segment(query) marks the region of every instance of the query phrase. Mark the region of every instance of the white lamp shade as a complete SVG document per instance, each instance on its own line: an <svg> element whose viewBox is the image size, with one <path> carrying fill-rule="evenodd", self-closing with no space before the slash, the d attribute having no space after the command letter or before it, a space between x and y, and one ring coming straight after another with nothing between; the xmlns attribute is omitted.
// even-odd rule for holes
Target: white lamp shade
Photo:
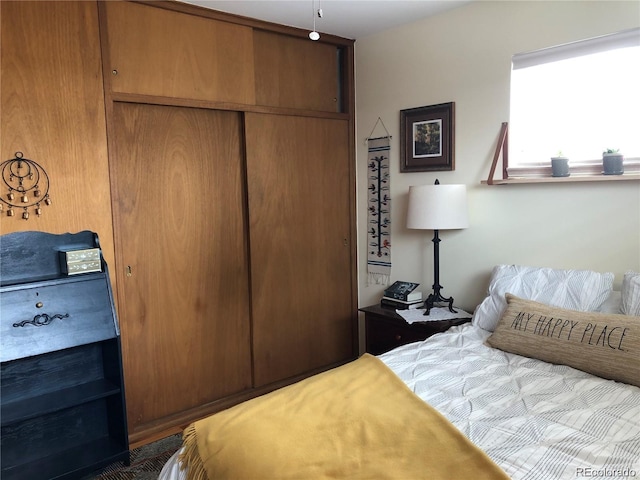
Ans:
<svg viewBox="0 0 640 480"><path fill-rule="evenodd" d="M466 185L449 185L436 184L432 185L410 186L409 191L407 222L407 228L414 229L442 230L449 229L463 229L469 226L468 218L467 195Z"/></svg>

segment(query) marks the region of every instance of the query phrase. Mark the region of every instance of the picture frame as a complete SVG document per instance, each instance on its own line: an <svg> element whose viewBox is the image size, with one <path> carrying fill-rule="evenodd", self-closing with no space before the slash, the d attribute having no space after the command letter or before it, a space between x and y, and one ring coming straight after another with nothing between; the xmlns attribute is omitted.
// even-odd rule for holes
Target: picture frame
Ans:
<svg viewBox="0 0 640 480"><path fill-rule="evenodd" d="M448 171L455 170L455 102L449 102L440 104L401 110L400 115L401 141L400 172Z"/></svg>

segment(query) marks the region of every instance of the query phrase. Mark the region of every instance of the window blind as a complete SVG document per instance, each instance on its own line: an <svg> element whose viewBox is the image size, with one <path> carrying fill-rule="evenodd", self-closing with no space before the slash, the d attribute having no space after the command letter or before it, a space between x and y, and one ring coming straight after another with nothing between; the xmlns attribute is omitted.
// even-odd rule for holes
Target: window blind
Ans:
<svg viewBox="0 0 640 480"><path fill-rule="evenodd" d="M515 70L567 59L611 50L621 48L640 46L640 27L628 30L593 38L578 41L533 51L515 54L512 58L512 69Z"/></svg>

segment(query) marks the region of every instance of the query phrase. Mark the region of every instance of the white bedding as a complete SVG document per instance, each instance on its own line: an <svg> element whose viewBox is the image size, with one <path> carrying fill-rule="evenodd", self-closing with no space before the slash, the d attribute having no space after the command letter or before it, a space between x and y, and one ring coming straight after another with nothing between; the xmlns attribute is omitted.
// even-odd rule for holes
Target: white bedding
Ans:
<svg viewBox="0 0 640 480"><path fill-rule="evenodd" d="M550 364L500 351L486 346L484 342L489 333L472 324L465 324L417 343L403 346L379 356L418 396L437 409L483 450L514 479L540 480L585 478L596 479L631 478L640 477L640 388L600 378L568 367ZM187 476L178 468L177 453L165 466L159 480L184 480Z"/></svg>
<svg viewBox="0 0 640 480"><path fill-rule="evenodd" d="M554 365L494 349L483 344L490 332L467 323L419 343L403 346L379 357L424 400L440 411L469 438L482 449L514 479L526 479L627 478L640 477L640 388L604 379L561 365Z"/></svg>

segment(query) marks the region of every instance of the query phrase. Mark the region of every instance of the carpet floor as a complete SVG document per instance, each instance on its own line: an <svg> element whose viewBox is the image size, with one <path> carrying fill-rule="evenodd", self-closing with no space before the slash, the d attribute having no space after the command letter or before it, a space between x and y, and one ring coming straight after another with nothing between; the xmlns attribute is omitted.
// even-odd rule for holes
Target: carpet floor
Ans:
<svg viewBox="0 0 640 480"><path fill-rule="evenodd" d="M182 440L181 434L177 434L157 441L147 445L131 450L130 466L126 466L123 462L117 462L107 467L100 472L83 480L95 479L96 480L157 480L159 474L162 468L169 458L180 448Z"/></svg>

